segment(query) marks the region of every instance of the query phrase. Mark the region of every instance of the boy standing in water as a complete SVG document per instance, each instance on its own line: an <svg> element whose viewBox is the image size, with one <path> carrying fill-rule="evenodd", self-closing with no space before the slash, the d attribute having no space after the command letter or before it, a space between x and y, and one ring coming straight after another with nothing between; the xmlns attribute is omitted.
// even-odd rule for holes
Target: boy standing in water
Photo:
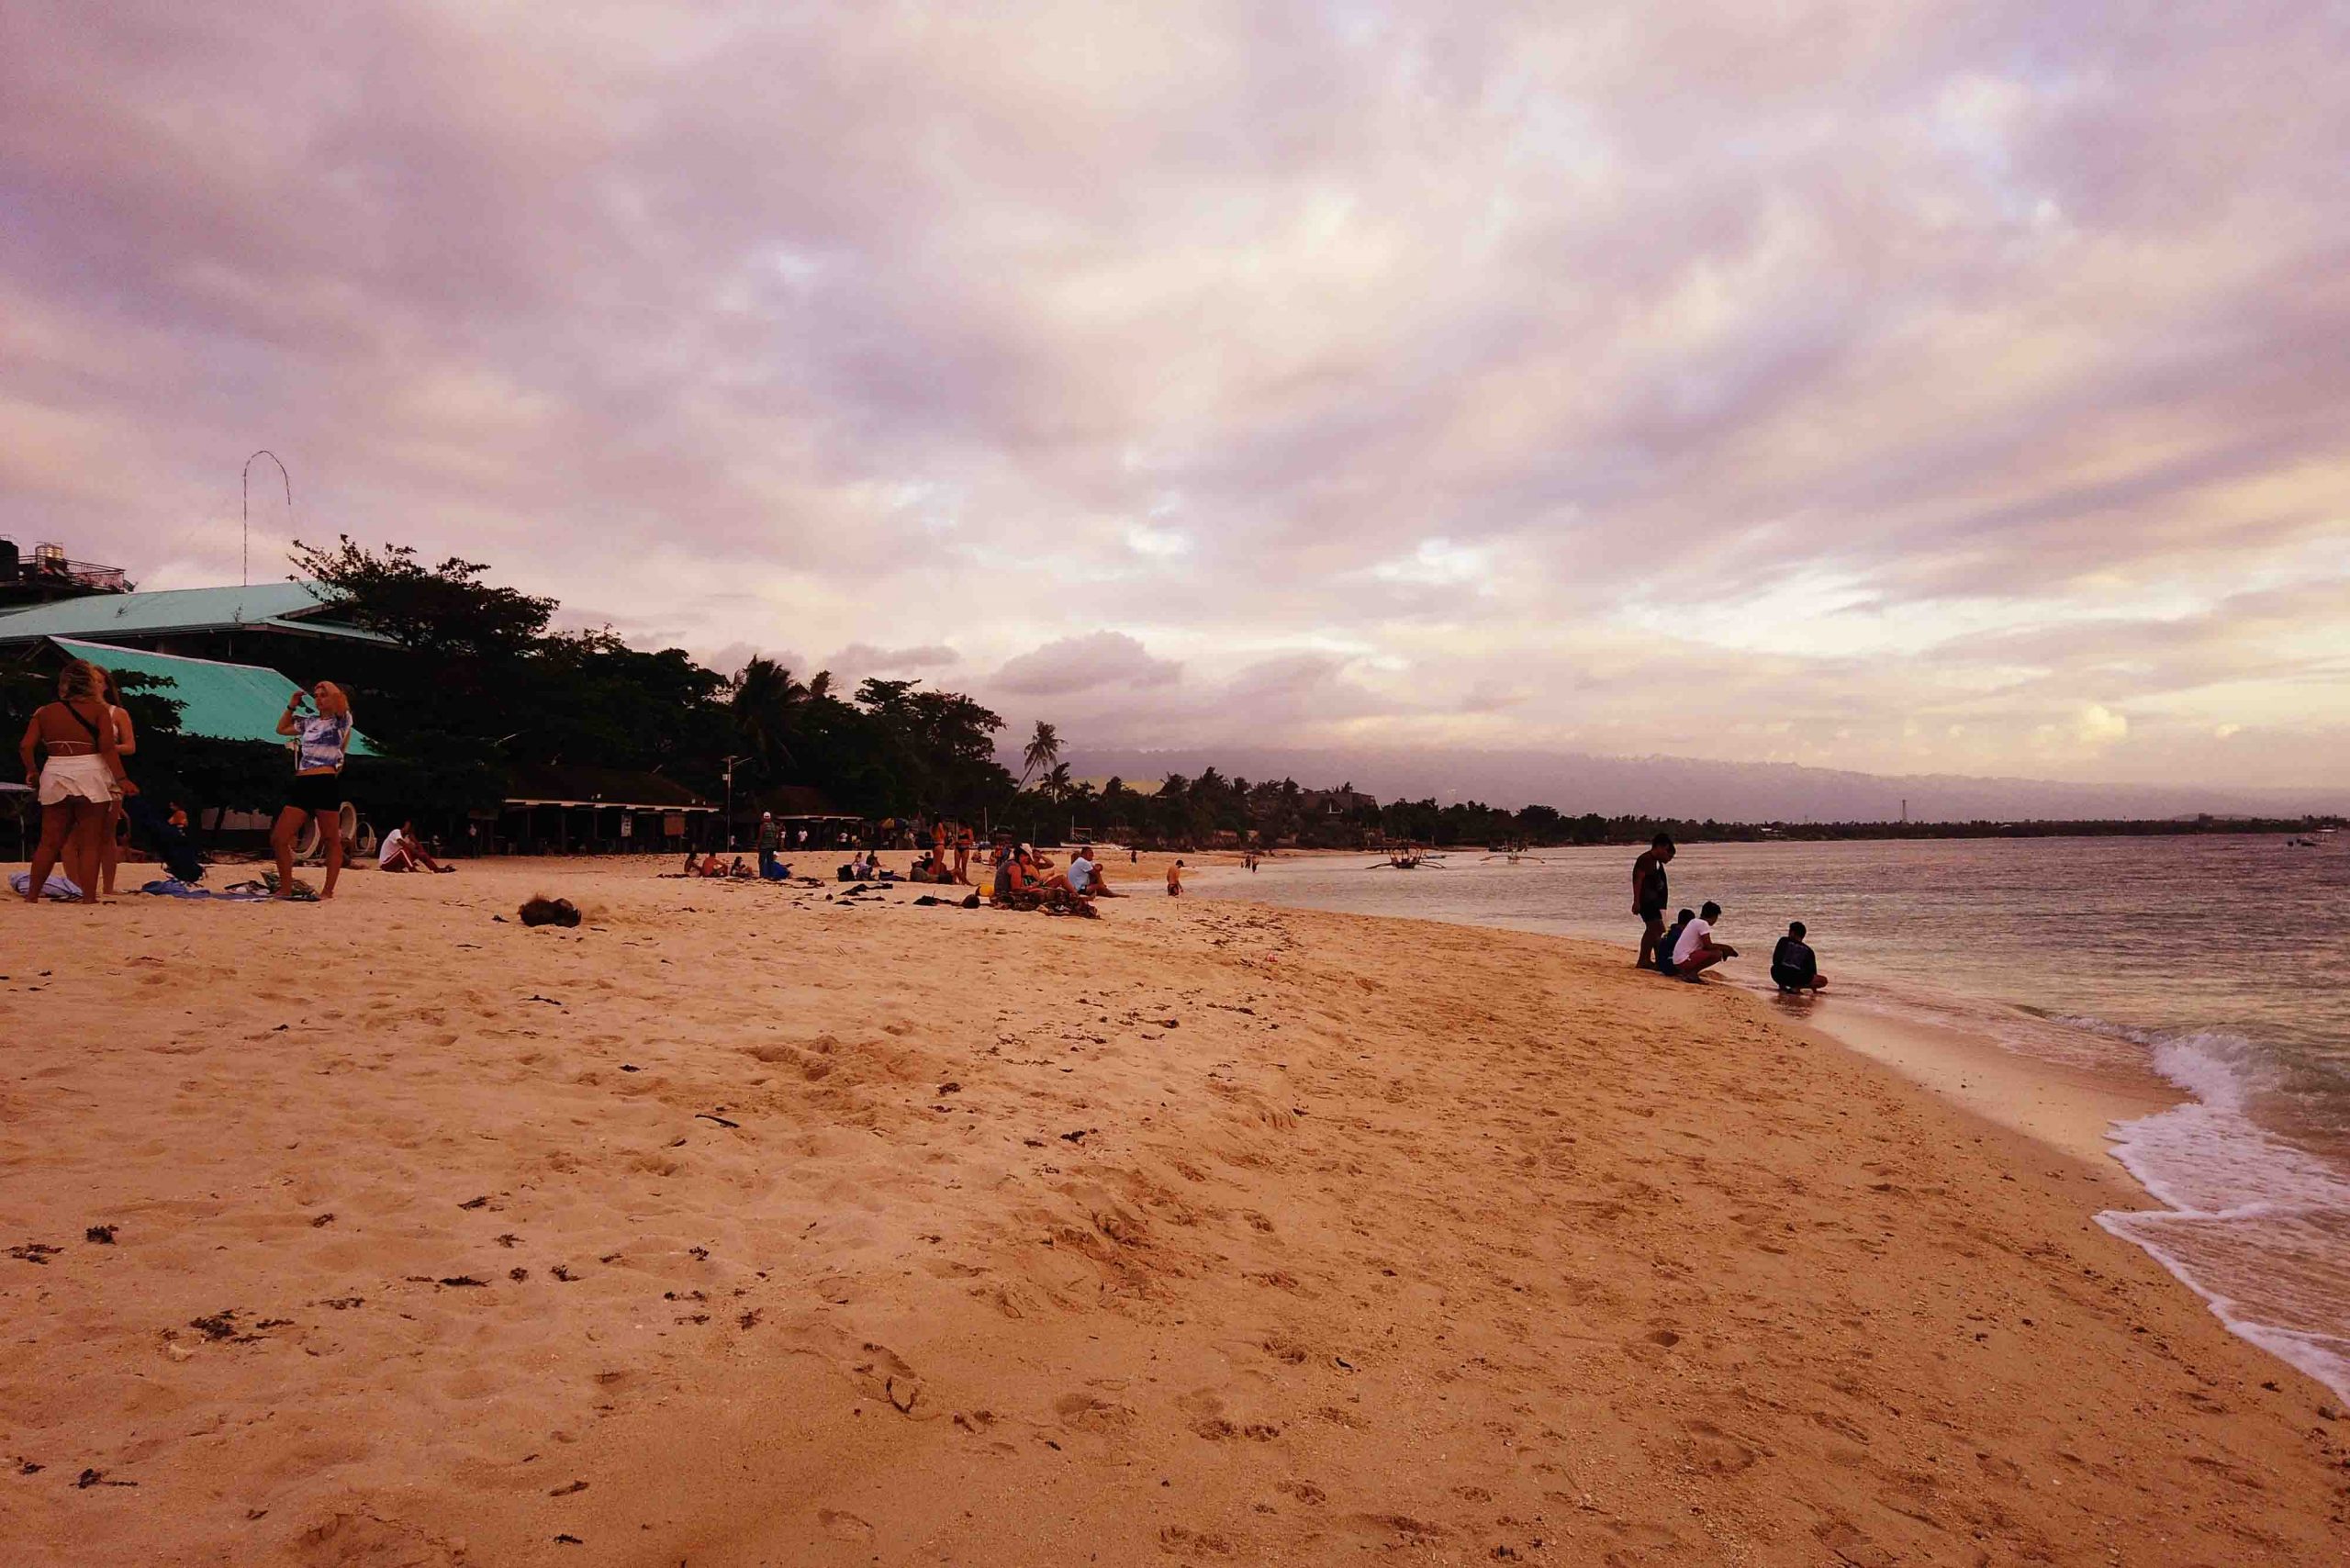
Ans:
<svg viewBox="0 0 2350 1568"><path fill-rule="evenodd" d="M1669 885L1664 867L1674 857L1675 848L1670 834L1657 833L1649 850L1637 858L1632 871L1633 912L1644 925L1636 968L1656 969L1659 942L1664 935L1663 912L1669 901Z"/></svg>

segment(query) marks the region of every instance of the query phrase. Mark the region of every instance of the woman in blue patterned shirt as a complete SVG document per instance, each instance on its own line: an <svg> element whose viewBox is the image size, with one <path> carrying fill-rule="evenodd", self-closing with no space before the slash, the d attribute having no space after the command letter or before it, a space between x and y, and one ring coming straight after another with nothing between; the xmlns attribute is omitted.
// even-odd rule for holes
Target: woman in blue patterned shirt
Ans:
<svg viewBox="0 0 2350 1568"><path fill-rule="evenodd" d="M294 846L307 820L318 818L326 852L326 872L319 898L332 897L343 857L341 773L346 758L352 725L350 702L343 690L330 681L319 681L308 696L297 691L288 703L276 726L277 734L295 738L295 775L286 801L274 823L271 838L278 870L277 899L292 898ZM315 705L305 712L306 701Z"/></svg>

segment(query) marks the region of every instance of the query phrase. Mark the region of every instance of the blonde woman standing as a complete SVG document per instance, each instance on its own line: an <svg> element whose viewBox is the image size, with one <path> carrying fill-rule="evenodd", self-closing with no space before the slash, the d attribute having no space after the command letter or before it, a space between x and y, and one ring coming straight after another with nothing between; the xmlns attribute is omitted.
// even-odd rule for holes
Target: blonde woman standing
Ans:
<svg viewBox="0 0 2350 1568"><path fill-rule="evenodd" d="M294 846L306 821L318 819L326 853L326 873L319 897L332 898L343 858L341 816L342 793L340 777L346 759L352 725L350 702L344 692L332 682L319 681L308 695L297 691L287 704L275 728L279 734L295 738L295 774L286 801L274 823L271 838L278 869L277 900L292 899Z"/></svg>
<svg viewBox="0 0 2350 1568"><path fill-rule="evenodd" d="M115 728L97 669L86 661L72 660L59 672L58 700L35 711L19 744L27 782L36 788L42 811L41 835L30 866L26 898L38 904L50 872L62 860L66 875L81 888L84 903L98 902L99 834L106 829L118 799L138 791L122 770ZM36 752L44 756L37 767Z"/></svg>
<svg viewBox="0 0 2350 1568"><path fill-rule="evenodd" d="M121 789L114 790L113 802L99 844L99 879L101 893L111 897L116 891L115 884L122 850L121 836L124 815ZM128 760L137 750L135 725L121 700L118 685L111 669L95 666L100 678L103 696L116 732L118 756Z"/></svg>

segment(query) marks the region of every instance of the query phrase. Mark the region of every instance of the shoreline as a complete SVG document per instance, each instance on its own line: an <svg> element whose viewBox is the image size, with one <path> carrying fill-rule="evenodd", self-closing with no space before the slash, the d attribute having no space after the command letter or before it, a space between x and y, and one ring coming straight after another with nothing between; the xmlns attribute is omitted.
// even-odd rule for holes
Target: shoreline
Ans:
<svg viewBox="0 0 2350 1568"><path fill-rule="evenodd" d="M216 906L131 898L110 909L10 910L9 1058L0 1076L0 1224L26 1258L0 1260L0 1308L19 1327L0 1408L0 1531L42 1562L524 1563L834 1562L1356 1561L1367 1548L1427 1562L1954 1561L2330 1561L2348 1433L2312 1414L2324 1393L2233 1337L2149 1257L2090 1221L2114 1176L1971 1114L1731 986L1662 987L1606 948L1550 936L1158 894L1156 866L1099 922L913 906L912 897L667 880L630 860L467 863L455 878L350 877L327 906ZM513 905L542 890L582 904L578 931L521 929Z"/></svg>
<svg viewBox="0 0 2350 1568"><path fill-rule="evenodd" d="M2113 1127L2189 1103L2191 1097L2147 1066L2081 1068L2010 1048L1987 1035L1907 1014L1854 999L1854 987L1837 990L1815 1001L1784 998L1761 985L1717 975L1706 986L1751 996L1794 1027L1818 1033L1839 1047L1885 1066L1902 1079L1975 1116L2026 1137L2113 1176L2129 1193L2152 1200L2152 1195L2114 1155ZM1630 946L1599 937L1406 915L1361 916L1543 936L1583 948L1595 961L1623 963ZM1248 884L1218 876L1216 898L1281 910L1315 907L1263 902L1229 890Z"/></svg>
<svg viewBox="0 0 2350 1568"><path fill-rule="evenodd" d="M2113 1130L2121 1124L2159 1114L2188 1102L2190 1097L2148 1070L2082 1069L2015 1051L1986 1036L1839 1000L1831 1012L1799 1003L1785 1007L1792 1021L1822 1035L1846 1049L1886 1066L1907 1081L1974 1114L2109 1173L2132 1195L2154 1202L2154 1196L2114 1155Z"/></svg>

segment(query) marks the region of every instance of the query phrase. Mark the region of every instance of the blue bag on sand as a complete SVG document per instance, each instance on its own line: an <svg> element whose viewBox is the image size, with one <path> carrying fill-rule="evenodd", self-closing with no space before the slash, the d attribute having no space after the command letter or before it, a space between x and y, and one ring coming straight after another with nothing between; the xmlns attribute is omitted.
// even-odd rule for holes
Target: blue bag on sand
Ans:
<svg viewBox="0 0 2350 1568"><path fill-rule="evenodd" d="M162 862L173 879L186 884L201 880L205 867L185 832L172 825L162 809L144 794L126 796L122 805L132 828L135 841L141 841Z"/></svg>

